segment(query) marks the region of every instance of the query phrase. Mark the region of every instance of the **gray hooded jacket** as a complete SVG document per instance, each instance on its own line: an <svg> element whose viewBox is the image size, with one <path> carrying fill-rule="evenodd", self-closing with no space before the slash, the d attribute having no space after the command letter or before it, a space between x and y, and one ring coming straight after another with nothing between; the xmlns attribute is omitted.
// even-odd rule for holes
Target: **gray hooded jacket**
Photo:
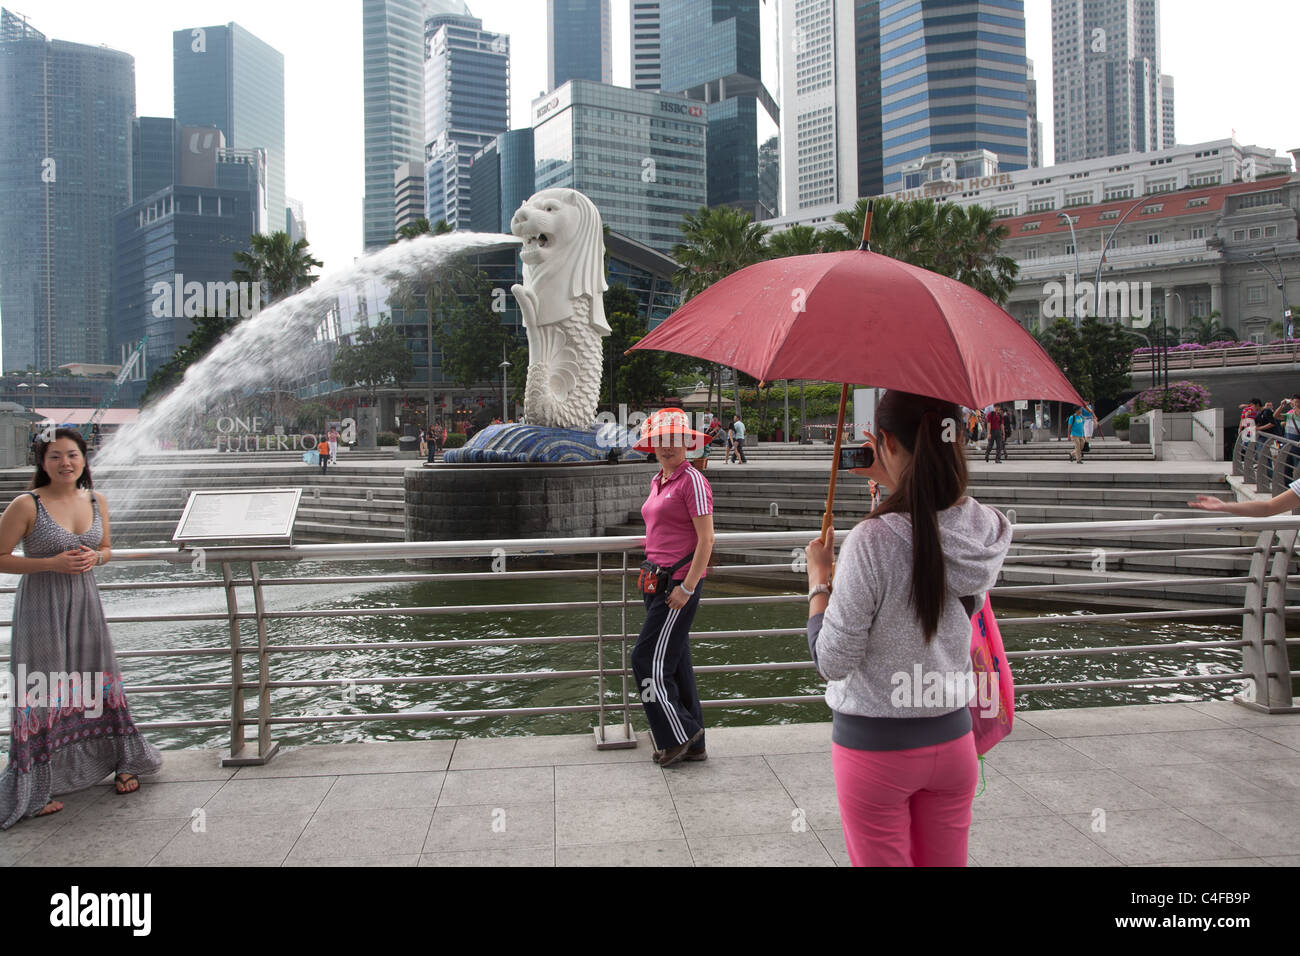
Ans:
<svg viewBox="0 0 1300 956"><path fill-rule="evenodd" d="M866 749L897 749L901 746L871 746L859 732L874 722L841 721L841 715L909 720L948 717L939 736L950 740L970 727L967 689L971 680L971 619L959 598L973 595L977 609L996 580L1011 541L1011 525L1002 513L967 496L938 515L947 591L937 631L927 644L918 617L911 605L912 533L910 516L893 513L859 523L850 533L840 551L827 611L809 623L810 646L820 674L828 680L826 699L836 716L835 739L846 746L856 746L843 732L853 724L858 745ZM904 746L924 746L905 734L921 731L922 723L905 728Z"/></svg>

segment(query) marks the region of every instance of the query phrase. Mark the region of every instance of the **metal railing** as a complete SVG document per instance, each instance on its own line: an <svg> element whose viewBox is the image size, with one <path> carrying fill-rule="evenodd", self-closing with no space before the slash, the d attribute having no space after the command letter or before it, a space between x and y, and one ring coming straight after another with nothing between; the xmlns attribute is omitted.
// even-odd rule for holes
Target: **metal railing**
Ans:
<svg viewBox="0 0 1300 956"><path fill-rule="evenodd" d="M1261 345L1207 349L1195 349L1181 350L1171 347L1166 350L1168 369L1187 369L1257 365L1280 363L1295 363L1300 360L1300 339L1276 345ZM1155 363L1155 354L1150 352L1134 355L1132 361L1132 372L1151 372Z"/></svg>
<svg viewBox="0 0 1300 956"><path fill-rule="evenodd" d="M100 590L223 590L225 612L165 612L108 616L110 625L144 622L226 622L229 647L170 646L118 651L119 658L230 658L230 680L127 686L131 695L220 690L229 694L229 714L222 718L140 722L140 728L228 728L231 765L264 763L277 752L272 728L290 724L372 721L436 721L470 717L592 713L598 747L635 746L629 719L640 699L629 685L629 646L643 610L633 580L645 540L643 536L525 539L466 542L416 542L205 548L204 563L220 566L220 577L101 583ZM1292 686L1286 625L1287 594L1300 517L1255 518L1217 515L1205 518L1014 525L1013 541L1087 540L1214 531L1256 536L1252 546L1233 534L1223 546L1107 551L1108 557L1198 554L1250 555L1249 574L1215 577L1108 578L1104 573L1086 583L998 586L992 596L1061 600L1073 593L1141 589L1208 582L1242 589L1242 599L1216 605L1068 616L1069 624L1241 617L1240 639L1008 651L1009 659L1241 648L1241 669L1225 673L1156 674L1138 677L1019 685L1020 693L1073 689L1246 681L1251 692L1237 701L1268 713L1292 710ZM276 714L273 690L557 679L592 679L595 698L552 706L359 713ZM593 644L593 668L385 677L317 676L276 680L274 661L282 655L360 650L400 651L569 644ZM558 610L589 611L594 633L425 640L288 643L272 640L271 624L281 620L537 612ZM267 589L350 584L573 579L592 575L596 599L517 604L402 605L270 610L265 600ZM594 568L426 572L274 578L263 573L265 565L300 561L493 559L539 556L594 557ZM703 605L805 603L804 578L790 563L791 549L801 549L817 532L718 533L715 551L734 554L739 549L777 549L776 562L716 566L711 573L783 570L791 575L790 593L702 598ZM698 673L812 670L810 659L695 666ZM737 698L702 700L707 708L761 707L822 701L821 694ZM162 549L115 550L114 561L191 565L193 552ZM693 638L787 638L804 633L803 627L694 631ZM1068 548L1059 552L1008 556L1007 564L1089 560L1095 552ZM1061 616L1007 617L999 621L1003 629L1063 621ZM240 588L252 589L251 606L238 600ZM245 666L256 661L256 679L245 678ZM611 682L619 688L616 701L607 698ZM247 565L247 576L236 576L236 565ZM607 667L607 651L618 660Z"/></svg>
<svg viewBox="0 0 1300 956"><path fill-rule="evenodd" d="M1257 492L1275 496L1282 493L1300 474L1300 443L1282 436L1257 432L1253 438L1247 438L1239 429L1232 456L1233 474L1242 476L1244 483L1255 485Z"/></svg>

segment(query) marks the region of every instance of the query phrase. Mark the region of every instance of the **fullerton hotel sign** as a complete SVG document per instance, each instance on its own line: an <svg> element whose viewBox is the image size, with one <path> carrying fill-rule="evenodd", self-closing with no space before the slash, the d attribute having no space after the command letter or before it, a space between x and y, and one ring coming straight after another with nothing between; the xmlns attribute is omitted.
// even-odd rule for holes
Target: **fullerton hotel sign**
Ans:
<svg viewBox="0 0 1300 956"><path fill-rule="evenodd" d="M1012 179L1010 173L1001 173L988 176L974 177L963 179L943 179L931 181L917 188L889 193L884 198L906 201L956 193L968 192L981 189L1012 184Z"/></svg>

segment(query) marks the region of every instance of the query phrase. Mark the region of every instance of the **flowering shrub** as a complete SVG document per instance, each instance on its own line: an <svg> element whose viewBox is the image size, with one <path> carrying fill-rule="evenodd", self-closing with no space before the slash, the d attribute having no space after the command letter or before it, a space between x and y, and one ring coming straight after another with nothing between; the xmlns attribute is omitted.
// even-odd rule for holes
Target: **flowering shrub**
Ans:
<svg viewBox="0 0 1300 956"><path fill-rule="evenodd" d="M1152 409L1158 409L1165 412L1193 412L1208 408L1210 403L1210 391L1200 384L1189 381L1171 382L1168 388L1158 387L1145 390L1134 397L1132 401L1133 414L1140 414Z"/></svg>
<svg viewBox="0 0 1300 956"><path fill-rule="evenodd" d="M1179 352L1196 351L1209 349L1250 348L1256 346L1255 342L1232 340L1221 340L1206 344L1194 343L1194 342L1168 346L1168 352ZM1148 347L1141 347L1133 350L1134 355L1148 354L1153 350ZM1269 344L1281 344L1281 339L1275 342Z"/></svg>

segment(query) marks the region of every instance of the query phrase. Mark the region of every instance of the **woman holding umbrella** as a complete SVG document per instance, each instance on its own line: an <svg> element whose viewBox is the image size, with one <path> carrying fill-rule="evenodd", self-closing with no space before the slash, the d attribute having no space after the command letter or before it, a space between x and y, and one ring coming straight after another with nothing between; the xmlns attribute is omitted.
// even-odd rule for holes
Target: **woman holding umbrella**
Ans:
<svg viewBox="0 0 1300 956"><path fill-rule="evenodd" d="M654 759L665 768L684 760L706 760L702 709L696 687L690 655L689 632L700 600L701 588L713 546L712 491L706 478L686 461L687 445L696 450L709 440L708 436L691 429L685 411L670 407L653 413L642 426L642 437L635 450L653 454L660 465L641 510L646 526L646 559L638 582L644 598L646 617L631 656L634 674L656 747Z"/></svg>
<svg viewBox="0 0 1300 956"><path fill-rule="evenodd" d="M831 590L832 552L821 537L807 547L810 604L809 643L818 672L828 681L826 699L833 711L832 753L837 792L847 848L853 865L965 866L973 794L979 774L966 689L971 678L971 616L995 582L1011 541L1011 526L1001 513L966 496L967 463L955 437L961 411L952 403L890 389L878 406L873 465L855 471L888 487L892 493L846 538ZM926 692L932 683L957 694Z"/></svg>

